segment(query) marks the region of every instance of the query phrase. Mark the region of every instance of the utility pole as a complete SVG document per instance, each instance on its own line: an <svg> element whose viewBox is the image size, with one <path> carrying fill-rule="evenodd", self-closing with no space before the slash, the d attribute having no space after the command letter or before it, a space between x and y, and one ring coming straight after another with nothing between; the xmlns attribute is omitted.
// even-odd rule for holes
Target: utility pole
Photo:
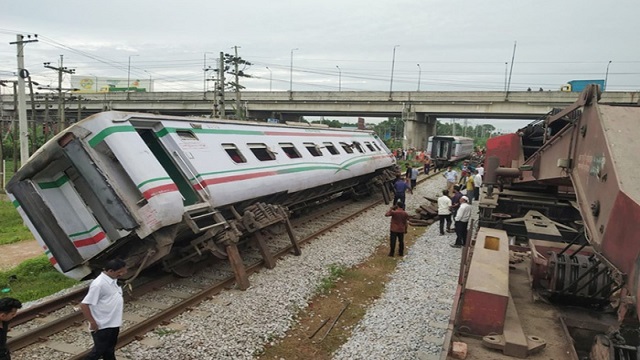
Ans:
<svg viewBox="0 0 640 360"><path fill-rule="evenodd" d="M242 111L241 98L239 79L239 65L238 50L239 46L233 46L234 50L235 80L236 103L236 114L237 118L244 119L244 111Z"/></svg>
<svg viewBox="0 0 640 360"><path fill-rule="evenodd" d="M212 68L206 64L207 56L207 54L215 54L212 52L204 52L203 72L204 72L203 87L203 92L206 94L208 88L207 83L207 72L211 70L212 70Z"/></svg>
<svg viewBox="0 0 640 360"><path fill-rule="evenodd" d="M36 112L36 107L33 88L33 81L31 80L31 76L28 77L29 88L31 107L32 128L31 147L31 153L35 153L37 149L36 141L37 139L37 135Z"/></svg>
<svg viewBox="0 0 640 360"><path fill-rule="evenodd" d="M226 116L224 91L225 89L225 72L224 53L220 52L219 64L218 73L218 81L219 97L219 101L220 117L223 118Z"/></svg>
<svg viewBox="0 0 640 360"><path fill-rule="evenodd" d="M19 130L20 152L20 160L21 166L25 164L29 158L28 139L28 124L26 107L25 88L25 79L29 77L29 72L24 67L24 44L39 41L36 39L31 40L31 35L27 35L28 40L24 40L24 36L22 34L18 34L15 42L11 42L10 44L15 44L17 48L18 87L18 110ZM33 36L37 38L37 34Z"/></svg>
<svg viewBox="0 0 640 360"><path fill-rule="evenodd" d="M516 49L517 45L517 41L514 41L514 45L512 57L509 74L506 90L506 93L505 100L508 100L509 93L510 87L511 79L513 68L515 57Z"/></svg>
<svg viewBox="0 0 640 360"><path fill-rule="evenodd" d="M60 55L60 63L59 67L50 66L50 62L44 63L44 67L54 70L58 72L58 115L59 117L58 132L61 132L64 128L65 120L64 101L62 90L62 81L63 73L74 74L76 69L69 69L63 66L63 55Z"/></svg>

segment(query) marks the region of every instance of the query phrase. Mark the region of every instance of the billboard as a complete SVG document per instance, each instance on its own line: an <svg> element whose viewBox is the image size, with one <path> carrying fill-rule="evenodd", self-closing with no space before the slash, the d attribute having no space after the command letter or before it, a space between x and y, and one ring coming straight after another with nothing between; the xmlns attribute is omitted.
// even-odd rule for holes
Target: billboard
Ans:
<svg viewBox="0 0 640 360"><path fill-rule="evenodd" d="M78 93L94 93L117 92L126 92L127 90L133 92L149 92L153 91L153 80L149 79L130 78L130 79L99 77L95 76L71 75L71 86L76 89ZM129 89L127 89L127 84L129 84Z"/></svg>

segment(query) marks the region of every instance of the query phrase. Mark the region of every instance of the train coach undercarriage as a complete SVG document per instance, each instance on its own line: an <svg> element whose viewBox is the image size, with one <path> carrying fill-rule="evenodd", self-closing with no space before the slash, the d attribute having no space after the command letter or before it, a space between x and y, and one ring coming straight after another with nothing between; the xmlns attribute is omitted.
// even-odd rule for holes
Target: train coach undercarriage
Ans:
<svg viewBox="0 0 640 360"><path fill-rule="evenodd" d="M268 246L265 234L279 234L286 233L291 243L294 255L300 255L301 251L289 219L339 197L345 197L354 199L380 191L384 199L391 180L395 178L396 169L385 169L376 175L350 179L335 183L290 194L275 194L262 198L217 208L211 207L208 201L186 206L182 222L156 231L148 238L141 240L145 245L139 246L140 239L131 239L92 260L93 267L98 268L101 263L107 259L125 254L125 259L130 269L128 282L130 283L146 268L156 263L160 263L164 271L172 272L179 276L187 277L193 274L195 270L214 259L228 260L235 275L237 287L243 290L249 287L248 277L242 259L241 250L249 244L257 248L267 268L275 268L275 258Z"/></svg>

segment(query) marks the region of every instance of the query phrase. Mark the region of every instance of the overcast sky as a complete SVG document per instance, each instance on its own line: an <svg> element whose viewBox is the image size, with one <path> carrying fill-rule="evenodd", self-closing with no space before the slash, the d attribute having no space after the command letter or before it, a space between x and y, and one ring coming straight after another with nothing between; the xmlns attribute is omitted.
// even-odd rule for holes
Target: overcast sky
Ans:
<svg viewBox="0 0 640 360"><path fill-rule="evenodd" d="M505 85L505 69L510 69L514 45L518 41L509 90L523 91L530 87L557 90L570 79L603 79L610 60L607 89L611 91L640 89L640 48L637 43L640 32L640 0L599 1L591 0L486 0L398 0L390 1L366 0L283 1L279 0L209 1L116 0L102 1L5 1L0 12L0 79L11 79L16 68L16 46L10 44L18 34L38 34L39 42L26 45L25 64L35 81L57 86L57 72L43 67L45 61L57 66L60 56L64 54L64 66L75 69L78 75L126 78L130 58L132 78L153 79L155 91L204 90L204 62L213 67L220 51L231 53L236 45L240 57L254 64L247 71L253 78L240 81L249 91L289 91L291 75L293 91L351 91L366 90L389 91L393 54L395 44L394 91L436 90L446 91L477 90L502 91Z"/></svg>

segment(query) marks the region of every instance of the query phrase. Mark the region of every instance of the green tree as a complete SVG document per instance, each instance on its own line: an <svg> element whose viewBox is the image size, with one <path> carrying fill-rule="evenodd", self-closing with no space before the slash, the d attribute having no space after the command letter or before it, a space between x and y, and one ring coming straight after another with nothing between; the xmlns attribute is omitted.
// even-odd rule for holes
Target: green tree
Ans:
<svg viewBox="0 0 640 360"><path fill-rule="evenodd" d="M240 119L245 119L245 112L241 102L240 90L247 88L240 84L240 77L249 78L252 76L246 73L246 71L252 64L239 56L225 53L224 56L224 73L231 75L231 80L224 83L225 89L229 89L236 93L235 106L236 117Z"/></svg>

